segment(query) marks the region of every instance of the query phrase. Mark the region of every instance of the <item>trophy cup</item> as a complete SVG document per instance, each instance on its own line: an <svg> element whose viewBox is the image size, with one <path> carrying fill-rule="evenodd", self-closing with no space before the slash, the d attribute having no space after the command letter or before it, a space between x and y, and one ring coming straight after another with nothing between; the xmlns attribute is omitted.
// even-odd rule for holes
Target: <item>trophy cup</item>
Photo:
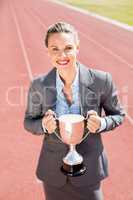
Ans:
<svg viewBox="0 0 133 200"><path fill-rule="evenodd" d="M70 176L79 176L85 173L86 169L86 168L83 163L83 158L76 150L76 145L80 143L88 136L89 132L85 133L85 135L84 136L84 132L88 116L85 119L82 115L78 114L63 114L65 115L61 115L57 120L56 116L55 116L58 126L58 134L56 130L55 132L56 136L64 143L68 145L69 145L69 151L65 157L63 159L63 164L61 168L61 170L65 175Z"/></svg>

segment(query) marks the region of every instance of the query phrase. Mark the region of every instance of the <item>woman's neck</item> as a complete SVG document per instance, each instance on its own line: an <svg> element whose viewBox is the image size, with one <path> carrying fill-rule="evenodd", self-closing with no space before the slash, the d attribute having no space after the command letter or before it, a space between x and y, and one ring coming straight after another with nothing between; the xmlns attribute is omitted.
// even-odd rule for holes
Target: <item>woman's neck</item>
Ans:
<svg viewBox="0 0 133 200"><path fill-rule="evenodd" d="M65 86L71 86L76 76L77 71L77 67L74 67L74 68L70 70L70 69L66 71L62 70L64 71L59 71L59 74Z"/></svg>

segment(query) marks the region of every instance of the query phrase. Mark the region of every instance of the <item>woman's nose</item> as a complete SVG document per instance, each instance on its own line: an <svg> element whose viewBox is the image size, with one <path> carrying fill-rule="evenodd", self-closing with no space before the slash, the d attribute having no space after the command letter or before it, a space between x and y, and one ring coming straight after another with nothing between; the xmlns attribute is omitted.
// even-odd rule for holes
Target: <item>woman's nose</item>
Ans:
<svg viewBox="0 0 133 200"><path fill-rule="evenodd" d="M60 57L66 57L66 54L64 50L61 50L59 53Z"/></svg>

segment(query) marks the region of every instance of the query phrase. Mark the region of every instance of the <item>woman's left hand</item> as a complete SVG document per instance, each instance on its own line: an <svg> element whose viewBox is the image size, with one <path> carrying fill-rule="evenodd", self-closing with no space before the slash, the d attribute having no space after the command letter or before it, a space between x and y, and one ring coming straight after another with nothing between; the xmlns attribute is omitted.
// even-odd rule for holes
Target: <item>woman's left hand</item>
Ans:
<svg viewBox="0 0 133 200"><path fill-rule="evenodd" d="M89 116L87 120L87 126L88 130L92 133L96 133L96 131L100 129L101 125L101 117L99 117L96 111L92 110L91 110L87 112L88 116Z"/></svg>

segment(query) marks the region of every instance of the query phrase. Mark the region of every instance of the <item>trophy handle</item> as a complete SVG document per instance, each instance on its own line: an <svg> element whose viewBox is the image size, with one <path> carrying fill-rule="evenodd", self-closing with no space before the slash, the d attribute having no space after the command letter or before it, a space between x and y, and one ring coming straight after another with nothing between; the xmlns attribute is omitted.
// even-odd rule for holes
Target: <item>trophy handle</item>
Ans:
<svg viewBox="0 0 133 200"><path fill-rule="evenodd" d="M63 142L61 138L58 134L58 131L60 134L59 124L59 120L56 115L56 113L53 113L54 119L55 117L57 127L54 132L58 139L62 141Z"/></svg>
<svg viewBox="0 0 133 200"><path fill-rule="evenodd" d="M87 124L87 119L88 119L90 115L88 111L87 114L84 120L84 125L86 130L87 128L87 131L85 135L82 139L80 143L87 138L88 135L90 135L90 132L86 126Z"/></svg>

